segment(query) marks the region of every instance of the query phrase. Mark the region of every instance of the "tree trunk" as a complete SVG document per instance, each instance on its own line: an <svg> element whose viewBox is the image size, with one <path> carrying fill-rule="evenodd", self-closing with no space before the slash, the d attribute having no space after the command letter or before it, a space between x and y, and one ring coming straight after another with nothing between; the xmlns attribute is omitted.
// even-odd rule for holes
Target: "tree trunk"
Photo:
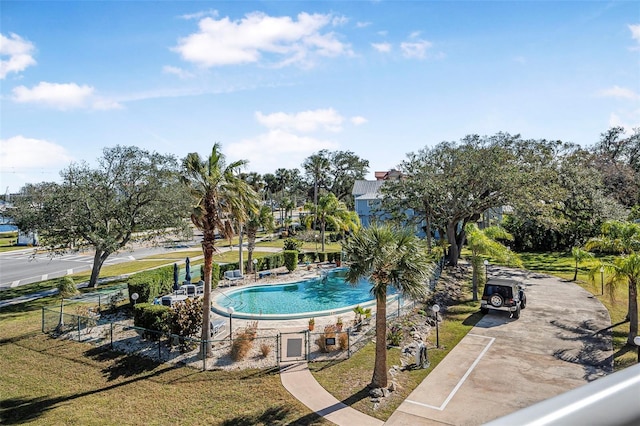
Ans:
<svg viewBox="0 0 640 426"><path fill-rule="evenodd" d="M255 273L256 271L253 265L253 252L255 248L255 244L257 232L252 226L247 227L248 250L247 262L248 268L249 273Z"/></svg>
<svg viewBox="0 0 640 426"><path fill-rule="evenodd" d="M472 292L473 296L472 301L478 301L478 296L479 266L481 263L479 255L472 253Z"/></svg>
<svg viewBox="0 0 640 426"><path fill-rule="evenodd" d="M241 274L243 274L244 265L243 258L243 228L242 223L239 223L239 269Z"/></svg>
<svg viewBox="0 0 640 426"><path fill-rule="evenodd" d="M89 287L97 288L98 284L98 280L101 268L105 260L109 257L110 253L96 249L94 256L94 258L91 275L89 283Z"/></svg>
<svg viewBox="0 0 640 426"><path fill-rule="evenodd" d="M637 283L630 276L629 281L629 291L628 314L630 322L630 328L628 336L627 343L629 345L635 346L634 339L638 334L638 304Z"/></svg>
<svg viewBox="0 0 640 426"><path fill-rule="evenodd" d="M447 224L447 239L449 244L448 257L448 261L451 266L457 266L458 261L459 253L456 237L455 229L457 225L457 222Z"/></svg>
<svg viewBox="0 0 640 426"><path fill-rule="evenodd" d="M379 293L376 298L376 344L374 370L370 387L375 388L386 388L388 384L387 371L387 360L386 337L386 291L384 291Z"/></svg>
<svg viewBox="0 0 640 426"><path fill-rule="evenodd" d="M205 235L202 243L204 258L204 267L203 265L204 281L203 308L203 322L201 339L206 342L204 350L205 352L205 357L210 357L212 354L212 347L210 339L211 290L212 274L212 265L214 249L212 241L208 241Z"/></svg>

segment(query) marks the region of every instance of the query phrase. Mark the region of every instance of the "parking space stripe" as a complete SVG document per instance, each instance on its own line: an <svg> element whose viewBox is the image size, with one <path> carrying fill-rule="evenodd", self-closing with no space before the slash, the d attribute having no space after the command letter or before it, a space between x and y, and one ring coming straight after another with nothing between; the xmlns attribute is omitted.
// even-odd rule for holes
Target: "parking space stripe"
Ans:
<svg viewBox="0 0 640 426"><path fill-rule="evenodd" d="M448 404L477 365L488 350L495 340L495 338L474 334L468 334L468 336L472 336L477 337L488 339L490 340L472 364L467 370L463 376L458 382L454 388L447 397L440 407L430 405L407 399L405 401L409 403L441 411L443 411Z"/></svg>

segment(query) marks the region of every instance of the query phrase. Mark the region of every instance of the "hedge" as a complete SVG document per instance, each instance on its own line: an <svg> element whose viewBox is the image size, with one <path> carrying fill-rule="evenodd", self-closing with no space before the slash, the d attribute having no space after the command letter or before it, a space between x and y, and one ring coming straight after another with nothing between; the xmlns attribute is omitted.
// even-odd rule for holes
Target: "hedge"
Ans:
<svg viewBox="0 0 640 426"><path fill-rule="evenodd" d="M298 251L294 250L285 250L284 253L284 257L285 265L288 271L293 271L297 268L298 260Z"/></svg>
<svg viewBox="0 0 640 426"><path fill-rule="evenodd" d="M171 308L163 305L155 305L147 303L137 303L134 307L134 326L161 332L167 332L170 330L171 312ZM159 335L152 333L144 337L155 339L159 338Z"/></svg>
<svg viewBox="0 0 640 426"><path fill-rule="evenodd" d="M130 297L133 293L137 293L139 297L137 300L137 304L150 302L160 295L163 295L171 292L173 288L173 265L163 267L138 273L131 276L128 281L128 288ZM133 302L130 298L132 304Z"/></svg>

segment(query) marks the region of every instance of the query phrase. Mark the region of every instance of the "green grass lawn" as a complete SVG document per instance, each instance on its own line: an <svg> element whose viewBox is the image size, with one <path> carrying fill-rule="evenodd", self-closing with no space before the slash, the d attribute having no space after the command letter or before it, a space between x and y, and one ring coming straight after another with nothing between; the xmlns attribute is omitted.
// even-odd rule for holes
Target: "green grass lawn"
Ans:
<svg viewBox="0 0 640 426"><path fill-rule="evenodd" d="M608 256L586 260L579 268L576 283L594 295L608 310L613 324L621 322L625 319L628 307L628 289L626 285L612 290L606 286L608 276L604 273L604 280L605 286L604 295L601 295L601 278L599 272L593 281L589 279L589 270L598 267L602 261L611 261L613 257ZM574 275L575 262L569 253L523 253L521 256L527 269L556 276L566 280L572 280ZM619 370L635 364L637 360L637 347L625 345L630 324L624 323L612 329L614 357L614 369Z"/></svg>
<svg viewBox="0 0 640 426"><path fill-rule="evenodd" d="M479 312L479 302L471 302L470 285L467 285L461 300L457 301L448 308L439 327L440 348L436 350L435 333L427 343L429 348L428 353L430 364L429 368L405 371L399 377L400 389L387 398L382 405L375 410L369 399L367 385L372 379L375 351L375 344L371 342L347 360L340 362L316 362L309 365L310 370L319 383L339 400L345 401L354 408L371 416L384 420L388 418L415 388L462 339L483 316ZM400 349L391 347L388 351L388 365L400 365Z"/></svg>
<svg viewBox="0 0 640 426"><path fill-rule="evenodd" d="M144 358L114 353L83 343L52 339L40 332L40 311L36 308L44 303L56 303L50 299L23 306L20 312L10 308L0 312L0 424L27 423L37 425L66 424L97 425L154 425L171 424L242 425L329 424L300 403L282 387L277 370L252 370L232 372L216 371L203 372L190 368L156 363Z"/></svg>

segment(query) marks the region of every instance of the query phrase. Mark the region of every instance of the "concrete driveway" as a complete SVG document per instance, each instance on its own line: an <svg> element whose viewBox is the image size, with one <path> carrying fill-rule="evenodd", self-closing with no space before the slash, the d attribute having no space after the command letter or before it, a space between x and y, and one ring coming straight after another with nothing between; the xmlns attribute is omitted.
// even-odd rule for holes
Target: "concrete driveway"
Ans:
<svg viewBox="0 0 640 426"><path fill-rule="evenodd" d="M493 267L492 277L512 277L521 279L526 287L527 305L519 320L510 319L507 312L490 311L396 410L384 425L430 425L439 424L472 425L484 423L585 384L612 371L612 344L609 332L594 333L611 325L608 312L596 298L575 284L547 276L502 268Z"/></svg>

